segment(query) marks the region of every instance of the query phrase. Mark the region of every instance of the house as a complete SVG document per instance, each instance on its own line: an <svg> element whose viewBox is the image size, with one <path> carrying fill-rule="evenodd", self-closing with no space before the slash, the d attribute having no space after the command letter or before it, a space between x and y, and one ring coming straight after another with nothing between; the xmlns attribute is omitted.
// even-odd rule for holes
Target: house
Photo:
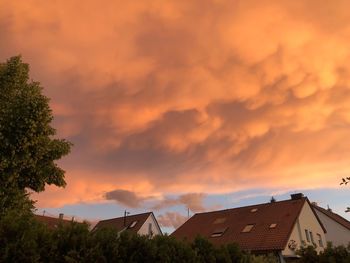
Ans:
<svg viewBox="0 0 350 263"><path fill-rule="evenodd" d="M99 221L94 228L93 231L104 227L109 227L116 228L120 232L124 231L128 231L142 235L154 236L155 235L162 235L162 232L154 215L153 212L149 212L145 213L132 215L126 215L126 214L122 217L115 218Z"/></svg>
<svg viewBox="0 0 350 263"><path fill-rule="evenodd" d="M273 253L279 258L280 262L290 262L297 258L296 251L300 246L314 245L319 253L326 244L325 237L326 230L312 207L308 199L301 194L292 194L291 199L277 202L273 201L267 203L231 209L196 214L171 234L172 236L181 239L193 240L198 235L205 237L217 245L235 242L244 250L257 254Z"/></svg>
<svg viewBox="0 0 350 263"><path fill-rule="evenodd" d="M34 217L35 215L36 220L46 225L49 229L53 229L57 228L60 224L67 225L72 223L73 221L74 223L74 217L70 220L64 219L64 215L63 214L59 214L59 217L52 217L40 215L36 215L35 213Z"/></svg>
<svg viewBox="0 0 350 263"><path fill-rule="evenodd" d="M315 203L312 203L312 206L324 226L327 230L326 237L327 242L331 242L335 246L343 245L347 247L350 242L350 222L344 218L339 215L335 213L330 209L325 209L319 206Z"/></svg>

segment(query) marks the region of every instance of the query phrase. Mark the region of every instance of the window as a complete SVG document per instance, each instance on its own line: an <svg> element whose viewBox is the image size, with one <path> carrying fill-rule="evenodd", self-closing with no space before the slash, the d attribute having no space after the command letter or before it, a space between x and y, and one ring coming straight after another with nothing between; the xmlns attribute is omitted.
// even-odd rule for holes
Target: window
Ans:
<svg viewBox="0 0 350 263"><path fill-rule="evenodd" d="M215 224L220 224L225 222L226 220L226 219L224 216L223 218L219 218L215 219L216 220L212 223Z"/></svg>
<svg viewBox="0 0 350 263"><path fill-rule="evenodd" d="M258 209L256 208L254 208L249 211L253 213L258 211Z"/></svg>
<svg viewBox="0 0 350 263"><path fill-rule="evenodd" d="M306 228L305 230L305 234L307 242L310 242L309 232Z"/></svg>
<svg viewBox="0 0 350 263"><path fill-rule="evenodd" d="M226 227L224 228L220 228L213 231L210 237L221 237L225 232L228 228Z"/></svg>
<svg viewBox="0 0 350 263"><path fill-rule="evenodd" d="M310 230L310 238L312 243L315 243L314 240L313 234Z"/></svg>
<svg viewBox="0 0 350 263"><path fill-rule="evenodd" d="M242 231L242 233L247 233L251 232L251 231L254 226L254 224L249 224L247 225L246 225Z"/></svg>
<svg viewBox="0 0 350 263"><path fill-rule="evenodd" d="M322 238L320 234L317 234L319 246L322 247L323 247L323 243Z"/></svg>
<svg viewBox="0 0 350 263"><path fill-rule="evenodd" d="M273 223L271 224L270 224L269 228L272 229L276 228L277 227L277 223Z"/></svg>
<svg viewBox="0 0 350 263"><path fill-rule="evenodd" d="M153 232L153 227L152 223L149 223L148 228L148 234L151 238L152 237L154 233Z"/></svg>
<svg viewBox="0 0 350 263"><path fill-rule="evenodd" d="M129 226L128 228L132 228L136 226L135 225L137 224L137 221L133 221Z"/></svg>

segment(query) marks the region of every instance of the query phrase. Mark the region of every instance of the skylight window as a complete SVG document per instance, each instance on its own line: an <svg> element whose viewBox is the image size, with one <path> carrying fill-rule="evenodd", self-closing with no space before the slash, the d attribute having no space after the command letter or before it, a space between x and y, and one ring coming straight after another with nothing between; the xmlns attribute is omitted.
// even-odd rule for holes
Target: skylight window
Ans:
<svg viewBox="0 0 350 263"><path fill-rule="evenodd" d="M242 233L247 233L251 232L252 228L253 230L254 224L249 224L247 225L246 225L242 231Z"/></svg>
<svg viewBox="0 0 350 263"><path fill-rule="evenodd" d="M273 223L271 224L270 224L269 228L272 229L276 228L277 227L277 223Z"/></svg>
<svg viewBox="0 0 350 263"><path fill-rule="evenodd" d="M136 225L138 221L133 221L129 226L128 228L132 228L136 226L134 225Z"/></svg>
<svg viewBox="0 0 350 263"><path fill-rule="evenodd" d="M223 236L223 235L228 228L229 227L227 227L223 228L217 229L213 231L210 237L219 237Z"/></svg>
<svg viewBox="0 0 350 263"><path fill-rule="evenodd" d="M225 222L226 221L226 217L223 217L221 218L214 219L216 220L212 223L215 224L220 224Z"/></svg>
<svg viewBox="0 0 350 263"><path fill-rule="evenodd" d="M249 211L253 213L258 211L258 209L256 208L254 208Z"/></svg>

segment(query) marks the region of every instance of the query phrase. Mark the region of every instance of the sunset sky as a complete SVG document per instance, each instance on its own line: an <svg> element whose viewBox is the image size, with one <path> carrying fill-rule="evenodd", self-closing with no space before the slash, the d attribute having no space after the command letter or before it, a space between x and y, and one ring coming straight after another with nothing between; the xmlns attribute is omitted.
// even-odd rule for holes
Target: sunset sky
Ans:
<svg viewBox="0 0 350 263"><path fill-rule="evenodd" d="M33 195L41 214L43 210L54 216L61 212L81 218L93 220L122 216L125 209L132 213L154 211L164 229L169 232L187 217L187 206L192 213L270 201L272 194L278 200L288 198L290 193L301 192L324 207L330 206L335 211L348 218L344 211L349 204L350 188L339 185L341 178L350 174L350 1L288 0L212 0L48 1L10 1L0 0L0 62L19 54L31 67L31 78L42 83L44 93L49 97L58 137L70 140L74 145L71 154L59 161L59 165L66 171L67 188L48 187L44 193Z"/></svg>

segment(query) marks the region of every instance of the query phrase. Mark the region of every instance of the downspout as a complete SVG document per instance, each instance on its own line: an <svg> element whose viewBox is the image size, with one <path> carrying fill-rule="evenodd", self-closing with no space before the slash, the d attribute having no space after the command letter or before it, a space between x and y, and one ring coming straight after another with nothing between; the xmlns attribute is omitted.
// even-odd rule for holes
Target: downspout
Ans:
<svg viewBox="0 0 350 263"><path fill-rule="evenodd" d="M281 263L285 263L284 256L283 258L282 251L279 251L278 254L278 262Z"/></svg>
<svg viewBox="0 0 350 263"><path fill-rule="evenodd" d="M299 219L299 217L296 222L297 223L297 227L299 236L300 244L302 243L302 236L300 224Z"/></svg>

